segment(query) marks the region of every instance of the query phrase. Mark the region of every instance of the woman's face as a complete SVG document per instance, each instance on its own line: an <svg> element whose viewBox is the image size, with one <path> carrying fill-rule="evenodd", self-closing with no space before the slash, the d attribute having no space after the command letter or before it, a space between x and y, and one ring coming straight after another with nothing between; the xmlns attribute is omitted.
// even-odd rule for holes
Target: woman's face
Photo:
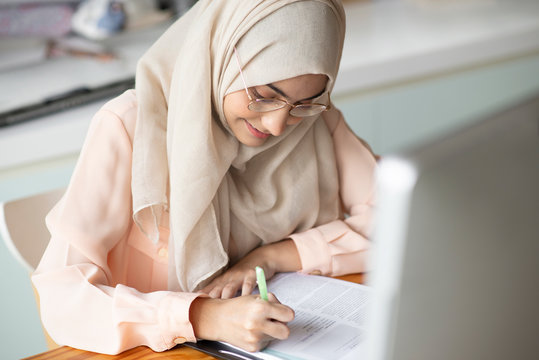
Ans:
<svg viewBox="0 0 539 360"><path fill-rule="evenodd" d="M252 111L247 108L250 101L244 89L225 95L223 107L225 118L232 132L241 143L248 146L260 146L271 136L280 136L288 126L298 124L303 118L295 117L289 114L291 107L287 106L273 111L260 113ZM292 104L309 103L315 98L319 97L325 90L327 79L326 75L316 74L308 74L260 86L255 86L248 89L252 98L275 98L285 100Z"/></svg>

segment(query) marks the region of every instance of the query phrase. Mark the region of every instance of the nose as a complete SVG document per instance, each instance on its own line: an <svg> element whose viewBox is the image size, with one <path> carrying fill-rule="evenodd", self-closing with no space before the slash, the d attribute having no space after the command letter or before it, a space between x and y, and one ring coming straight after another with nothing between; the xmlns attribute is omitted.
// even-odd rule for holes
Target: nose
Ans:
<svg viewBox="0 0 539 360"><path fill-rule="evenodd" d="M274 136L279 136L286 130L287 126L297 123L296 118L289 115L289 107L284 106L286 107L265 113L264 112L261 118L262 125Z"/></svg>

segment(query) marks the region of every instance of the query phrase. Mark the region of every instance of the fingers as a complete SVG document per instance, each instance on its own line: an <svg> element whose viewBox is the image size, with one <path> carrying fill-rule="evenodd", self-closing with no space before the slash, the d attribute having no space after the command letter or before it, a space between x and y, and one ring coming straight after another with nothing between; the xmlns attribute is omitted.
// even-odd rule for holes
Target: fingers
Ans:
<svg viewBox="0 0 539 360"><path fill-rule="evenodd" d="M280 304L282 303L277 299L273 293L269 293L268 291L268 301Z"/></svg>
<svg viewBox="0 0 539 360"><path fill-rule="evenodd" d="M262 300L259 296L255 296L256 304L248 310L252 312L255 317L269 321L276 322L286 323L290 322L294 319L295 315L294 311L289 307L280 303L272 293L268 293L268 298L274 301L268 301Z"/></svg>
<svg viewBox="0 0 539 360"><path fill-rule="evenodd" d="M201 292L208 294L210 297L215 298L229 299L235 297L241 289L241 296L251 294L256 285L254 271L250 272L242 278L238 278L230 276L228 277L220 277L211 282L211 283L202 289Z"/></svg>
<svg viewBox="0 0 539 360"><path fill-rule="evenodd" d="M290 330L285 322L275 319L277 318L289 320L293 320L293 311L289 308L281 304L262 300L258 297L249 297L255 300L255 303L245 307L245 314L246 316L242 325L244 334L242 337L244 343L242 347L251 351L257 351L266 346L268 342L274 339L285 340L290 334Z"/></svg>
<svg viewBox="0 0 539 360"><path fill-rule="evenodd" d="M208 325L211 333L208 339L228 342L249 351L258 351L273 339L285 339L289 336L290 331L286 323L293 320L294 316L293 310L279 302L271 293L268 298L272 301L264 301L257 295L242 296L226 300L216 300L210 299L198 302L208 306L209 310L202 308L197 312L204 315L202 325ZM227 290L223 287L220 291L226 295ZM216 288L209 292L219 292ZM197 326L197 331L204 326ZM215 306L215 309L210 306Z"/></svg>
<svg viewBox="0 0 539 360"><path fill-rule="evenodd" d="M208 295L213 298L229 299L235 297L236 297L237 293L241 286L241 283L235 282L231 283L221 284L214 285L213 287L208 286L201 290Z"/></svg>
<svg viewBox="0 0 539 360"><path fill-rule="evenodd" d="M241 296L250 295L255 287L256 283L252 274L246 275L241 283L236 282L227 284L223 289L221 296L224 299L228 299L236 296L241 287Z"/></svg>
<svg viewBox="0 0 539 360"><path fill-rule="evenodd" d="M211 283L206 286L199 291L203 293L204 293L209 295L212 290L214 289L215 285L212 281Z"/></svg>
<svg viewBox="0 0 539 360"><path fill-rule="evenodd" d="M285 323L287 323L293 320L295 316L294 311L289 307L280 303L274 295L270 293L268 293L269 302L271 306L268 312L268 318Z"/></svg>
<svg viewBox="0 0 539 360"><path fill-rule="evenodd" d="M239 285L232 283L228 283L230 284L225 285L221 293L221 298L224 299L229 299L235 297L237 293Z"/></svg>
<svg viewBox="0 0 539 360"><path fill-rule="evenodd" d="M242 287L242 291L241 294L242 296L251 294L256 284L254 280L255 279L250 276L246 276L244 279Z"/></svg>
<svg viewBox="0 0 539 360"><path fill-rule="evenodd" d="M266 334L272 337L273 338L281 340L287 339L290 334L290 330L288 326L285 324L281 322L275 321L267 321L264 326L263 331Z"/></svg>
<svg viewBox="0 0 539 360"><path fill-rule="evenodd" d="M220 298L221 296L222 291L222 287L218 286L214 286L208 293L208 295L212 298Z"/></svg>
<svg viewBox="0 0 539 360"><path fill-rule="evenodd" d="M273 303L280 306L272 307L272 312L270 313L270 317L276 320L283 322L289 322L293 320L295 316L294 310L285 305L282 305L280 301L277 299L273 293L268 293L268 298L269 302Z"/></svg>
<svg viewBox="0 0 539 360"><path fill-rule="evenodd" d="M289 337L290 330L286 324L294 319L294 311L290 308L277 302L271 302L263 301L258 297L257 301L261 307L253 311L259 311L261 316L264 318L260 325L259 330L263 334L272 338L283 340ZM274 296L273 299L277 300Z"/></svg>

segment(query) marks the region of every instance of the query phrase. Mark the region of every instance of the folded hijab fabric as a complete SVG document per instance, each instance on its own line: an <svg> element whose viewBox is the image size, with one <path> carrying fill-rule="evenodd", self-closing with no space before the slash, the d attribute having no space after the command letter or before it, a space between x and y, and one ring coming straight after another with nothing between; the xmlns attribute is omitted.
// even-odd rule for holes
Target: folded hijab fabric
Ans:
<svg viewBox="0 0 539 360"><path fill-rule="evenodd" d="M319 0L263 0L256 1L234 0L200 0L192 9L170 27L142 58L137 66L136 81L138 115L133 148L133 168L132 185L134 220L150 239L157 241L161 216L170 216L169 265L169 290L194 291L199 289L224 269L259 245L278 241L293 233L303 231L341 217L339 201L338 178L331 136L323 118L340 115L335 110L303 119L299 124L288 127L282 136L268 138L261 147L248 147L238 141L228 127L223 111L223 100L225 95L243 88L234 54L236 45L248 86L262 85L306 74L325 74L329 78L325 93L317 102L327 102L337 74L344 39L345 19L341 1Z"/></svg>

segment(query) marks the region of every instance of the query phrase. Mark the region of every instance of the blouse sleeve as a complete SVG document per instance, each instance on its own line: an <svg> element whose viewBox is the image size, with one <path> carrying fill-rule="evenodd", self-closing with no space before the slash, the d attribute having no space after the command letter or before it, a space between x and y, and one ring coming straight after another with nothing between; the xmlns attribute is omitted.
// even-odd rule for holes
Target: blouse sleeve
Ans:
<svg viewBox="0 0 539 360"><path fill-rule="evenodd" d="M339 178L339 188L341 201L345 214L350 215L343 220L337 220L290 236L296 245L302 264L302 272L309 273L319 273L330 276L337 276L352 273L364 272L368 270L368 256L370 245L368 238L370 234L374 192L374 173L376 165L376 160L369 147L353 133L340 114L334 124L328 124L333 138Z"/></svg>
<svg viewBox="0 0 539 360"><path fill-rule="evenodd" d="M156 351L163 351L185 341L196 341L189 319L189 308L191 303L199 294L159 291L143 293L131 287L119 284L112 269L115 259L110 258L110 252L129 231L131 225L131 195L130 191L132 144L124 123L116 114L105 109L98 112L92 122L78 162L66 192L60 201L47 216L46 221L52 238L32 279L40 298L42 322L53 340L59 344L106 354L116 354L133 347L145 345Z"/></svg>

